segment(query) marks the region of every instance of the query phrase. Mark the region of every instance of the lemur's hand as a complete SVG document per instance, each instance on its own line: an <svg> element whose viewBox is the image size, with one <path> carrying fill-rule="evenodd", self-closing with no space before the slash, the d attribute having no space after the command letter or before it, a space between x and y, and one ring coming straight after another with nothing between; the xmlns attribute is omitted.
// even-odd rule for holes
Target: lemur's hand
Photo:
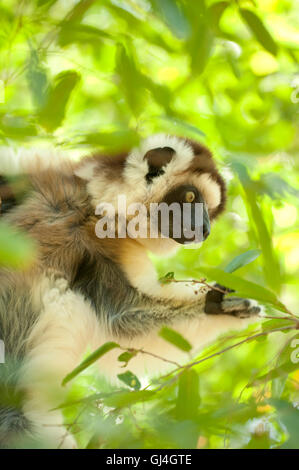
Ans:
<svg viewBox="0 0 299 470"><path fill-rule="evenodd" d="M223 314L235 316L241 318L245 318L256 315L261 312L261 308L253 301L248 299L244 299L239 297L225 297L225 294L235 292L232 290L217 284L213 286L220 290L213 289L208 292L206 296L206 301L204 311L208 314Z"/></svg>

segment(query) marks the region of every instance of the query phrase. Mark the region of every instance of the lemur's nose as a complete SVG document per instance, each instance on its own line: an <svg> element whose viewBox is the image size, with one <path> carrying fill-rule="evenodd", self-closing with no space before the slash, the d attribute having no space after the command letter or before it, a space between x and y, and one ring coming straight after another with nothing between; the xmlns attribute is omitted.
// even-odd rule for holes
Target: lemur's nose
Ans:
<svg viewBox="0 0 299 470"><path fill-rule="evenodd" d="M205 207L204 206L203 217L203 240L207 240L206 239L209 235L211 230L210 223L210 221L207 208Z"/></svg>
<svg viewBox="0 0 299 470"><path fill-rule="evenodd" d="M206 240L210 233L210 224L204 223L203 226L203 240Z"/></svg>

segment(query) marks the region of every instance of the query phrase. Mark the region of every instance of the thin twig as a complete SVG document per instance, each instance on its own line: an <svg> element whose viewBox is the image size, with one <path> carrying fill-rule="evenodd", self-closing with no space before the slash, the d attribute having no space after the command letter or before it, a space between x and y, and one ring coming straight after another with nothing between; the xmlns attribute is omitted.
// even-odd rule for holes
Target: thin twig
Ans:
<svg viewBox="0 0 299 470"><path fill-rule="evenodd" d="M182 367L178 362L164 358L164 357L157 355L151 352L140 349L120 347L121 350L127 351L133 353L139 353L152 356L153 357L165 362L175 365L179 368Z"/></svg>
<svg viewBox="0 0 299 470"><path fill-rule="evenodd" d="M220 355L234 348L243 344L259 337L267 335L270 333L282 331L287 330L293 330L298 328L297 324L294 326L285 326L283 327L261 332L253 335L244 339L217 352L203 358L197 361L195 361L184 366L180 366L180 368L176 369L159 378L166 378L176 372L182 369L175 378L175 380L186 370L196 365L198 365L212 358Z"/></svg>
<svg viewBox="0 0 299 470"><path fill-rule="evenodd" d="M224 290L214 285L211 285L206 282L206 278L202 278L198 280L193 279L189 280L185 280L169 279L165 279L164 282L167 283L173 282L176 283L183 283L202 284L208 287L209 289L217 291L221 293L226 294L230 292L228 290Z"/></svg>

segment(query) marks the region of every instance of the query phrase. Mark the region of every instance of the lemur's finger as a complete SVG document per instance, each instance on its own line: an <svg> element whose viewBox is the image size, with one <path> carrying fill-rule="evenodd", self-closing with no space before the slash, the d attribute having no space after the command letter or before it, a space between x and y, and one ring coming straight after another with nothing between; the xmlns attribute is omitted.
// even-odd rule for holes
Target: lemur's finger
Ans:
<svg viewBox="0 0 299 470"><path fill-rule="evenodd" d="M239 298L235 297L231 297L223 300L221 304L221 307L225 314L226 313L236 315L240 317L244 317L258 314L262 309L258 306L257 306L255 302L248 299Z"/></svg>
<svg viewBox="0 0 299 470"><path fill-rule="evenodd" d="M222 301L221 305L223 310L225 311L242 310L247 310L252 306L253 306L250 301L250 300L242 298L234 297L230 297L232 298L226 298Z"/></svg>
<svg viewBox="0 0 299 470"><path fill-rule="evenodd" d="M227 314L229 314L239 318L247 318L253 316L255 316L259 314L261 310L260 307L257 306L253 306L247 310L243 310L227 312Z"/></svg>

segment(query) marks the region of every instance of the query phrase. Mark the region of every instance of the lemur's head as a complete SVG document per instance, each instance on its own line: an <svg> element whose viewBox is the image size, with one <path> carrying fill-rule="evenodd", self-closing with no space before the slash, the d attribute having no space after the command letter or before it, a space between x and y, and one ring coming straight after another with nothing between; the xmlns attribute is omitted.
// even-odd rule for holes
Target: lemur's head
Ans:
<svg viewBox="0 0 299 470"><path fill-rule="evenodd" d="M161 203L172 210L168 211L169 221L168 243L175 245L205 240L210 232L210 223L223 211L225 203L225 184L216 167L209 150L202 145L190 140L173 136L159 134L148 138L141 142L138 148L134 148L131 152L115 157L95 156L82 162L76 171L77 176L87 180L87 187L95 207L104 204L111 204L117 213L119 205L119 196L125 196L127 207L131 204L141 204L147 209L147 219L150 213L150 207ZM184 203L189 203L189 208L184 216L179 219L173 217L172 208L177 207L182 209ZM186 224L190 230L196 230L196 225L201 224L201 240L186 236ZM158 220L158 229L161 236L158 244L161 245L162 239L167 244L159 215ZM157 240L152 240L148 231L145 237L147 246L151 249L151 245L157 245ZM133 213L126 217L128 221L133 218L135 211L139 210L137 206L133 206ZM199 221L197 209L201 202L201 216Z"/></svg>

